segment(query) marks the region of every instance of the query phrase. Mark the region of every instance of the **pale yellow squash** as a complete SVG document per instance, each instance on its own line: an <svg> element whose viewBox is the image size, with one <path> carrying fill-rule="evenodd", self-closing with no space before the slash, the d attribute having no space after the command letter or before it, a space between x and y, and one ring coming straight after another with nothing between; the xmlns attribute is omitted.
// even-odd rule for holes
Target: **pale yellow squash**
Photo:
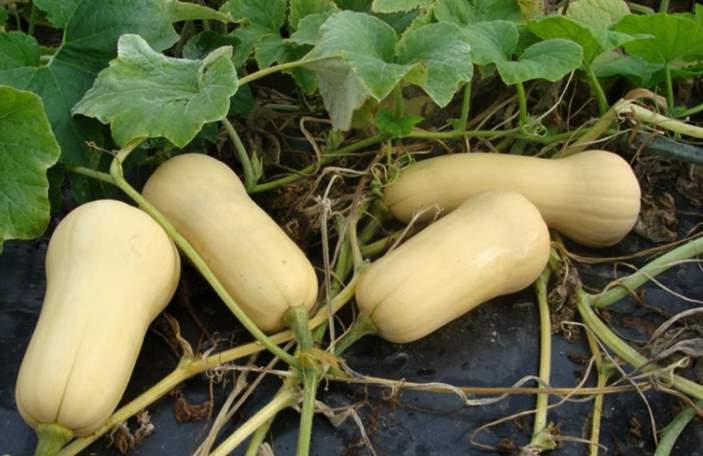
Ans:
<svg viewBox="0 0 703 456"><path fill-rule="evenodd" d="M356 301L361 310L369 314L381 337L396 343L407 343L423 337L492 298L518 291L528 286L540 275L548 260L550 249L549 231L535 206L520 194L513 192L487 192L471 198L452 212L421 231L398 248L371 264L360 277L356 291Z"/></svg>
<svg viewBox="0 0 703 456"><path fill-rule="evenodd" d="M183 154L170 159L159 167L144 186L143 194L176 228L194 247L248 316L266 333L284 328L284 315L290 307L303 306L308 309L315 303L318 290L317 278L313 267L301 250L274 221L271 217L251 200L238 177L226 164L204 154Z"/></svg>
<svg viewBox="0 0 703 456"><path fill-rule="evenodd" d="M180 262L177 250L161 227L143 211L119 201L99 200L82 205L71 212L60 222L50 239L46 259L47 287L39 319L20 367L16 387L16 400L19 411L28 424L38 430L54 424L78 436L92 433L111 415L124 393L149 325L168 303L176 289L180 273Z"/></svg>
<svg viewBox="0 0 703 456"><path fill-rule="evenodd" d="M636 222L640 208L640 186L629 164L616 154L605 151L592 150L561 159L549 159L493 153L466 153L447 155L420 161L402 171L400 177L385 189L384 201L396 217L405 222L411 220L414 214L423 211L420 220L430 220L438 210L451 211L472 195L491 190L509 190L521 193L537 206L548 225L574 240L588 246L608 246L617 243L630 231Z"/></svg>

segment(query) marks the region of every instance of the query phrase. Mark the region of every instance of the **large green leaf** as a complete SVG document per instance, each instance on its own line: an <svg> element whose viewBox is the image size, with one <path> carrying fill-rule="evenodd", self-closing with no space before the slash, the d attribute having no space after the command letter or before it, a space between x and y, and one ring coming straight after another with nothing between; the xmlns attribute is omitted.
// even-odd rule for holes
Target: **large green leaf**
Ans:
<svg viewBox="0 0 703 456"><path fill-rule="evenodd" d="M31 92L21 91L5 86L0 86L0 253L2 252L3 242L9 239L32 239L42 234L48 224L50 213L48 194L49 183L46 174L47 169L57 162L60 154L59 147L53 135L40 98Z"/></svg>
<svg viewBox="0 0 703 456"><path fill-rule="evenodd" d="M640 87L651 87L653 84L653 78L656 73L663 70L663 65L651 63L639 57L624 56L616 52L605 52L597 57L592 64L592 69L598 78L606 78L618 76L622 76L632 81L635 86Z"/></svg>
<svg viewBox="0 0 703 456"><path fill-rule="evenodd" d="M478 22L498 20L519 21L523 19L523 16L517 0L437 0L433 12L438 21L443 22L450 22L459 25L466 25Z"/></svg>
<svg viewBox="0 0 703 456"><path fill-rule="evenodd" d="M75 10L82 0L33 0L33 4L39 9L43 11L47 14L47 19L57 28L63 29L68 23Z"/></svg>
<svg viewBox="0 0 703 456"><path fill-rule="evenodd" d="M61 161L67 164L87 165L91 163L91 154L85 143L92 136L80 120L71 117L70 110L91 86L98 72L115 56L117 40L122 34L131 33L140 34L154 49L163 50L174 44L180 38L173 28L172 23L182 11L174 0L80 0L66 21L62 44L48 64L43 66L27 66L0 71L0 83L35 92L41 96L54 132L62 150Z"/></svg>
<svg viewBox="0 0 703 456"><path fill-rule="evenodd" d="M299 28L299 21L312 15L321 15L328 16L339 10L333 0L290 0L289 5L289 15L288 22L294 31Z"/></svg>
<svg viewBox="0 0 703 456"><path fill-rule="evenodd" d="M648 34L653 36L652 38L631 42L623 45L629 55L643 58L652 63L667 64L679 59L685 59L703 56L703 27L697 22L689 18L679 15L661 14L634 16L636 15L625 16L615 27L616 31L632 35L637 34Z"/></svg>
<svg viewBox="0 0 703 456"><path fill-rule="evenodd" d="M369 93L349 64L340 59L330 59L317 62L308 67L315 72L318 80L319 91L333 124L334 128L338 130L348 130L351 126L354 111L360 108L369 97Z"/></svg>
<svg viewBox="0 0 703 456"><path fill-rule="evenodd" d="M404 12L423 7L427 7L432 6L433 0L374 0L372 4L372 8L373 12L386 13Z"/></svg>
<svg viewBox="0 0 703 456"><path fill-rule="evenodd" d="M520 83L534 79L544 79L555 83L570 72L580 67L582 60L582 51L580 46L572 41L557 39L552 39L539 42L527 48L517 61L506 61L497 63L497 69L504 82L509 85Z"/></svg>
<svg viewBox="0 0 703 456"><path fill-rule="evenodd" d="M4 70L26 66L38 66L40 63L40 52L39 45L33 37L22 32L15 31L7 33L5 32L0 32L0 70Z"/></svg>
<svg viewBox="0 0 703 456"><path fill-rule="evenodd" d="M617 48L628 42L638 39L639 37L607 30L592 29L570 18L562 16L553 16L529 24L529 30L542 39L554 39L558 38L570 40L579 44L583 48L584 63L588 65L601 53Z"/></svg>
<svg viewBox="0 0 703 456"><path fill-rule="evenodd" d="M449 103L461 83L471 80L473 73L473 67L471 59L471 49L465 36L457 26L449 23L433 23L413 29L403 35L398 45L398 63L417 66L408 74L407 80L421 87L439 106L444 107Z"/></svg>
<svg viewBox="0 0 703 456"><path fill-rule="evenodd" d="M311 55L312 57L337 55L343 58L353 70L361 83L375 99L380 100L386 97L390 92L411 69L412 65L401 64L395 63L397 37L394 29L381 20L368 14L343 11L330 17L321 27L321 38Z"/></svg>
<svg viewBox="0 0 703 456"><path fill-rule="evenodd" d="M228 0L219 10L228 13L241 25L231 34L241 42L241 46L237 50L235 61L237 66L243 65L253 53L260 68L264 68L277 61L285 52L283 39L281 35L281 29L286 21L286 0Z"/></svg>
<svg viewBox="0 0 703 456"><path fill-rule="evenodd" d="M461 28L472 48L471 53L474 63L481 65L495 64L499 62L510 60L511 55L514 53L519 41L519 34L518 29L515 24L509 21L496 20L471 24Z"/></svg>
<svg viewBox="0 0 703 456"><path fill-rule="evenodd" d="M316 45L319 41L321 36L320 33L320 29L322 25L328 19L331 14L322 13L318 14L312 14L305 17L299 21L297 30L290 36L289 40L300 45Z"/></svg>
<svg viewBox="0 0 703 456"><path fill-rule="evenodd" d="M97 118L104 123L110 123L114 139L121 146L137 138L164 137L179 147L184 147L193 139L205 123L220 120L227 115L229 108L229 99L237 90L236 72L231 60L232 47L223 47L214 51L203 60L178 59L165 56L151 49L146 41L137 35L127 35L121 36L118 46L118 58L110 62L110 66L99 74L94 85L74 108L75 113Z"/></svg>
<svg viewBox="0 0 703 456"><path fill-rule="evenodd" d="M629 8L624 0L578 0L570 2L566 15L581 25L594 29L607 29L611 26L619 21L624 17L630 14Z"/></svg>

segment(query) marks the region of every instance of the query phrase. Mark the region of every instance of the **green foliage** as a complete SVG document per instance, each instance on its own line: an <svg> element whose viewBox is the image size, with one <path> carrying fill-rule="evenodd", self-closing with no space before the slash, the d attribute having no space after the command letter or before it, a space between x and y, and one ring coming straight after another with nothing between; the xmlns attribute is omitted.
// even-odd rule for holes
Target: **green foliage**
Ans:
<svg viewBox="0 0 703 456"><path fill-rule="evenodd" d="M2 252L3 242L9 239L32 239L42 234L48 224L50 213L50 206L48 196L49 182L45 173L59 158L59 147L53 135L40 98L35 94L0 85L0 253Z"/></svg>
<svg viewBox="0 0 703 456"><path fill-rule="evenodd" d="M615 30L626 34L649 34L652 38L626 43L624 47L627 53L632 56L641 58L651 63L668 64L680 59L689 59L703 57L703 27L697 22L690 18L679 15L671 15L660 13L653 15L644 15L640 16L632 15L626 16L616 25Z"/></svg>
<svg viewBox="0 0 703 456"><path fill-rule="evenodd" d="M118 58L110 62L110 66L99 74L94 85L73 109L74 113L97 118L104 123L110 123L115 141L123 146L134 139L164 137L180 148L186 146L207 122L220 120L226 116L229 110L229 99L237 91L237 77L231 58L232 47L223 47L215 50L203 60L176 59L164 56L151 49L146 41L136 35L123 35L118 42Z"/></svg>
<svg viewBox="0 0 703 456"><path fill-rule="evenodd" d="M450 22L459 25L467 25L479 22L498 20L519 21L523 20L523 15L517 0L437 0L433 11L434 15L439 22Z"/></svg>
<svg viewBox="0 0 703 456"><path fill-rule="evenodd" d="M418 116L408 116L396 117L395 114L387 111L380 111L377 115L375 122L380 132L390 138L400 138L407 137L412 131L415 125L422 122L423 118Z"/></svg>
<svg viewBox="0 0 703 456"><path fill-rule="evenodd" d="M372 4L372 11L380 13L391 13L411 11L418 8L431 6L434 0L374 0Z"/></svg>
<svg viewBox="0 0 703 456"><path fill-rule="evenodd" d="M36 40L31 36L19 31L13 31L8 33L4 32L0 32L0 70L5 70L27 66L39 66L40 62L40 49Z"/></svg>

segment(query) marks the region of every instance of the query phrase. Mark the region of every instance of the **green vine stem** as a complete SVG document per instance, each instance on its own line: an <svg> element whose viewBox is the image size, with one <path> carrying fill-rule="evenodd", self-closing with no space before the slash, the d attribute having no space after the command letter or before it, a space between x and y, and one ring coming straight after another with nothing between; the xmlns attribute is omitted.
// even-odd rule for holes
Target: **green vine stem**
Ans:
<svg viewBox="0 0 703 456"><path fill-rule="evenodd" d="M666 90L667 106L668 110L667 114L671 115L673 113L675 104L673 86L670 63L668 61L664 66L665 76ZM664 2L662 0L662 5Z"/></svg>
<svg viewBox="0 0 703 456"><path fill-rule="evenodd" d="M660 1L659 12L666 13L668 12L669 8L670 0L662 0Z"/></svg>
<svg viewBox="0 0 703 456"><path fill-rule="evenodd" d="M629 115L638 121L648 123L673 132L701 139L703 139L703 128L673 119L640 106L633 102L628 100L619 100L613 107L618 115Z"/></svg>
<svg viewBox="0 0 703 456"><path fill-rule="evenodd" d="M35 456L54 456L58 454L61 449L74 435L72 431L56 423L50 424L42 424L38 425L36 431L38 439L38 443L35 452Z"/></svg>
<svg viewBox="0 0 703 456"><path fill-rule="evenodd" d="M598 456L599 450L600 432L603 406L605 395L601 393L597 393L594 397L591 424L591 432L589 450L589 456ZM594 356L597 370L597 379L596 388L600 389L605 387L610 377L613 373L613 369L608 363L604 362L601 350L597 342L594 337L590 332L586 332L587 339L591 352Z"/></svg>
<svg viewBox="0 0 703 456"><path fill-rule="evenodd" d="M254 433L270 419L281 411L294 405L296 401L296 394L292 385L284 385L278 392L271 401L262 408L250 419L241 426L215 449L210 454L210 456L227 456L245 440Z"/></svg>
<svg viewBox="0 0 703 456"><path fill-rule="evenodd" d="M660 440L655 451L654 456L669 456L679 436L692 419L696 416L696 409L690 405L686 405L666 427L662 431ZM699 408L703 407L703 401L697 401L695 405Z"/></svg>
<svg viewBox="0 0 703 456"><path fill-rule="evenodd" d="M661 371L659 367L648 360L616 335L596 314L591 306L589 295L581 289L577 289L577 306L582 319L588 328L609 348L618 356L634 367L645 372ZM703 386L673 373L661 373L654 373L661 381L671 385L679 391L693 397L698 400L703 400Z"/></svg>
<svg viewBox="0 0 703 456"><path fill-rule="evenodd" d="M74 440L60 452L58 456L74 456L86 448L101 436L108 432L115 426L127 420L165 395L182 382L194 376L214 368L264 350L262 344L258 342L251 342L222 352L211 355L206 358L182 359L176 369L142 394L118 410L95 432L91 435ZM354 276L343 290L332 299L332 308L335 313L353 298L358 277ZM321 309L310 321L310 327L315 328L328 321L328 311L326 307ZM269 337L274 343L281 344L292 340L295 336L291 330L286 330Z"/></svg>
<svg viewBox="0 0 703 456"><path fill-rule="evenodd" d="M318 379L316 364L312 358L308 358L309 353L314 347L314 341L309 326L307 309L299 306L290 309L285 316L286 323L296 336L300 361L300 372L303 382L303 397L297 446L297 456L307 456L309 453L315 407Z"/></svg>
<svg viewBox="0 0 703 456"><path fill-rule="evenodd" d="M606 307L628 296L631 292L644 284L652 278L674 266L679 262L699 255L703 253L703 237L699 237L688 242L678 247L650 262L636 272L612 283L614 286L607 288L598 294L589 296L590 301L594 307L599 308Z"/></svg>
<svg viewBox="0 0 703 456"><path fill-rule="evenodd" d="M290 62L274 65L250 74L239 79L238 83L240 87L262 78L278 72L282 72L310 64L326 60L337 59L338 55L328 55L330 56L317 57L319 58L302 59Z"/></svg>
<svg viewBox="0 0 703 456"><path fill-rule="evenodd" d="M540 345L539 368L539 378L546 385L550 385L551 369L551 323L550 310L547 295L547 290L549 281L551 274L551 269L548 264L545 269L538 279L534 283L535 292L537 297L540 319ZM549 394L538 394L536 400L536 407L532 439L531 438L530 446L538 446L544 450L556 448L556 444L549 431L547 419Z"/></svg>
<svg viewBox="0 0 703 456"><path fill-rule="evenodd" d="M280 178L271 181L258 184L252 189L250 193L258 193L270 190L281 186L290 184L309 176L321 165L327 164L335 158L346 155L379 143L383 140L383 136L379 134L371 136L350 145L328 153L324 153L319 164L312 164L299 171L295 174L290 174Z"/></svg>
<svg viewBox="0 0 703 456"><path fill-rule="evenodd" d="M404 114L404 102L402 90L400 83L393 89L394 103L394 114L397 120L398 119L402 118Z"/></svg>
<svg viewBox="0 0 703 456"><path fill-rule="evenodd" d="M472 81L470 80L465 83L463 96L462 101L462 108L460 117L457 130L464 131L468 122L469 112L470 114L470 108L472 89Z"/></svg>
<svg viewBox="0 0 703 456"><path fill-rule="evenodd" d="M274 416L268 420L261 426L255 431L250 440L248 445L244 456L258 456L259 450L265 439L275 418Z"/></svg>
<svg viewBox="0 0 703 456"><path fill-rule="evenodd" d="M257 181L257 177L248 154L237 132L227 118L223 118L222 123L236 150L238 159L243 169L245 180L245 188L249 193L256 187Z"/></svg>
<svg viewBox="0 0 703 456"><path fill-rule="evenodd" d="M37 9L33 2L30 10L30 14L28 28L27 34L33 36L34 34L36 22Z"/></svg>
<svg viewBox="0 0 703 456"><path fill-rule="evenodd" d="M524 134L526 131L527 122L528 118L527 99L525 91L524 86L520 81L515 86L517 93L518 97L519 113L519 125L520 129Z"/></svg>
<svg viewBox="0 0 703 456"><path fill-rule="evenodd" d="M261 342L263 346L291 366L298 367L297 359L277 345L265 334L255 324L241 309L206 263L191 245L160 212L127 182L123 176L122 163L137 145L130 145L120 151L112 162L110 170L110 174L114 180L116 185L134 201L155 220L159 223L183 253L190 259L192 263L208 282L234 315L254 338Z"/></svg>
<svg viewBox="0 0 703 456"><path fill-rule="evenodd" d="M590 84L594 91L597 99L599 110L599 115L601 116L605 115L609 108L607 97L600 82L593 69L592 66L587 64L584 69L589 79Z"/></svg>
<svg viewBox="0 0 703 456"><path fill-rule="evenodd" d="M561 158L575 154L583 151L590 147L593 142L597 140L608 131L611 126L617 119L617 114L616 107L614 106L604 113L594 125L587 129L583 135L574 143L570 146L558 152L551 157L554 158Z"/></svg>
<svg viewBox="0 0 703 456"><path fill-rule="evenodd" d="M370 315L362 311L357 317L353 324L345 334L336 341L335 346L335 354L340 355L354 343L367 335L373 334L377 334L378 330Z"/></svg>

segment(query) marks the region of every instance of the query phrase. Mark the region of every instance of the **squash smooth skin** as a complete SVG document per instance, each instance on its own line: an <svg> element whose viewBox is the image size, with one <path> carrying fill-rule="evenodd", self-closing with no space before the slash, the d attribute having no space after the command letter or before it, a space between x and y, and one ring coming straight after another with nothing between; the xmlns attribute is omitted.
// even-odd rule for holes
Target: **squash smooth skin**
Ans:
<svg viewBox="0 0 703 456"><path fill-rule="evenodd" d="M550 241L548 229L536 207L518 192L485 192L470 199L450 213L423 230L396 249L373 263L362 274L356 287L356 301L361 310L369 315L381 337L395 343L412 342L425 336L492 298L518 291L530 285L540 275L547 263L550 251Z"/></svg>
<svg viewBox="0 0 703 456"><path fill-rule="evenodd" d="M58 225L50 239L46 259L47 287L39 319L20 367L16 387L16 400L19 412L28 424L38 430L42 447L42 428L53 426L68 431L66 437L87 435L98 429L113 412L125 391L149 325L166 306L176 290L180 274L180 261L177 250L163 229L148 215L139 209L115 200L98 200L80 206L68 214Z"/></svg>
<svg viewBox="0 0 703 456"><path fill-rule="evenodd" d="M402 171L400 177L385 189L384 202L398 219L407 222L418 212L424 210L419 220L429 220L437 213L432 208L450 212L472 195L491 190L509 190L521 193L537 206L548 225L570 238L584 245L596 247L610 246L620 241L635 226L640 208L640 189L639 184L629 164L617 154L600 150L591 150L560 159L551 159L491 153L466 153L447 155L420 161Z"/></svg>
<svg viewBox="0 0 703 456"><path fill-rule="evenodd" d="M284 316L289 309L296 306L303 306L309 310L316 301L318 289L317 277L312 265L300 249L275 222L272 218L251 200L239 178L227 165L216 159L203 154L190 153L173 157L160 166L146 183L142 193L176 228L188 240L248 316L262 330L269 333L285 328Z"/></svg>

